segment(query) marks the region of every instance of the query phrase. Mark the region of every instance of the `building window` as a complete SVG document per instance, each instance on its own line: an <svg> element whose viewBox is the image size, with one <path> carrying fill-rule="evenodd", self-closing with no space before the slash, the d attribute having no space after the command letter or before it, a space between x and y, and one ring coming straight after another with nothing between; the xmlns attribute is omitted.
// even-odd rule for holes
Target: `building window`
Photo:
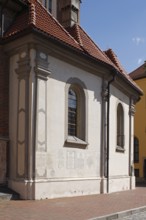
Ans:
<svg viewBox="0 0 146 220"><path fill-rule="evenodd" d="M75 91L73 91L75 90L70 88L68 94L68 135L75 136L77 136L77 122L78 124L77 116L77 112L78 104L77 95Z"/></svg>
<svg viewBox="0 0 146 220"><path fill-rule="evenodd" d="M122 149L124 146L124 114L123 107L121 103L119 103L117 107L117 146L121 147Z"/></svg>
<svg viewBox="0 0 146 220"><path fill-rule="evenodd" d="M136 176L138 179L139 175L139 169L134 169L135 178Z"/></svg>
<svg viewBox="0 0 146 220"><path fill-rule="evenodd" d="M134 137L134 163L138 163L139 161L139 141L137 137Z"/></svg>
<svg viewBox="0 0 146 220"><path fill-rule="evenodd" d="M87 128L86 124L87 120L86 121L87 111L87 92L85 86L80 80L76 78L73 78L69 80L66 85L66 105L67 103L66 110L66 139L65 143L66 143L68 147L70 143L71 145L72 143L72 147L78 147L80 144L80 147L87 146L87 137L86 132L87 134Z"/></svg>
<svg viewBox="0 0 146 220"><path fill-rule="evenodd" d="M47 8L50 13L52 13L52 0L49 0L48 3Z"/></svg>
<svg viewBox="0 0 146 220"><path fill-rule="evenodd" d="M52 0L40 0L40 1L45 8L51 13L52 13Z"/></svg>

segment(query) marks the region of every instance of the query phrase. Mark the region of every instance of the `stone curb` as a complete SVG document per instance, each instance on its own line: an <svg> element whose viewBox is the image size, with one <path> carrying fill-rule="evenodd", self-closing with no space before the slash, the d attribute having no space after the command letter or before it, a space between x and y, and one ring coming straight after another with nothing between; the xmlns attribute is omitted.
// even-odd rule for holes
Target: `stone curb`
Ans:
<svg viewBox="0 0 146 220"><path fill-rule="evenodd" d="M108 215L104 216L97 217L90 219L87 220L111 220L123 218L128 216L142 212L145 212L146 210L146 206L141 207L137 208L124 211Z"/></svg>
<svg viewBox="0 0 146 220"><path fill-rule="evenodd" d="M12 195L10 194L4 193L0 193L0 201L7 200L7 201L11 200Z"/></svg>

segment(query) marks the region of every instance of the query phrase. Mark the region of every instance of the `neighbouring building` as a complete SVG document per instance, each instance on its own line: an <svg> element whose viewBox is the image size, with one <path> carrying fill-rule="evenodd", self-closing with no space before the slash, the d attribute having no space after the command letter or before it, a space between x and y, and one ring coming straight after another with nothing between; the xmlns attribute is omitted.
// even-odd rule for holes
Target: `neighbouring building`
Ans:
<svg viewBox="0 0 146 220"><path fill-rule="evenodd" d="M137 69L130 73L131 78L138 84L143 91L144 95L142 96L140 101L136 104L135 122L134 131L134 162L135 174L137 182L142 182L146 180L146 85L145 87L146 81L146 65L144 62L144 64L137 68Z"/></svg>
<svg viewBox="0 0 146 220"><path fill-rule="evenodd" d="M0 176L1 184L7 182L9 187L19 193L22 199L40 199L94 194L115 192L135 188L135 178L133 172L133 132L134 106L142 94L142 91L126 73L112 50L103 51L98 47L81 27L79 23L80 13L80 0L72 0L40 1L34 0L0 0L0 122L0 146L1 152L0 157ZM8 157L6 157L6 148L7 146Z"/></svg>

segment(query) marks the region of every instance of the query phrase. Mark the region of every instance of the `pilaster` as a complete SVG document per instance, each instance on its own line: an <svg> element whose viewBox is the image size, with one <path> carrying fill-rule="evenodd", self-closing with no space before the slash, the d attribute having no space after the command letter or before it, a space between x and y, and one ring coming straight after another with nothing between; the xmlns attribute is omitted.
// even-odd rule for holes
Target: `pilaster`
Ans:
<svg viewBox="0 0 146 220"><path fill-rule="evenodd" d="M30 63L30 59L29 52L27 49L26 51L20 52L19 56L18 67L16 71L18 78L18 100L17 119L17 167L16 174L17 178L24 179L28 179L28 154L29 142L28 138L29 136L29 97L30 93L29 88L29 80L31 68Z"/></svg>
<svg viewBox="0 0 146 220"><path fill-rule="evenodd" d="M34 69L36 78L36 143L35 141L36 148L35 167L35 178L38 179L47 178L47 82L48 78L51 74L50 70L49 69L48 55L40 50L37 50L36 55L36 65Z"/></svg>
<svg viewBox="0 0 146 220"><path fill-rule="evenodd" d="M134 157L133 153L134 149L134 121L135 109L136 99L132 96L130 97L129 110L129 168L130 184L130 189L134 189L135 188L135 184L134 169L134 163L133 159Z"/></svg>
<svg viewBox="0 0 146 220"><path fill-rule="evenodd" d="M101 93L102 99L102 136L101 153L101 164L100 162L101 170L101 193L106 193L107 183L106 176L107 178L107 108L108 96L108 92L107 83L104 79L103 82L102 89Z"/></svg>

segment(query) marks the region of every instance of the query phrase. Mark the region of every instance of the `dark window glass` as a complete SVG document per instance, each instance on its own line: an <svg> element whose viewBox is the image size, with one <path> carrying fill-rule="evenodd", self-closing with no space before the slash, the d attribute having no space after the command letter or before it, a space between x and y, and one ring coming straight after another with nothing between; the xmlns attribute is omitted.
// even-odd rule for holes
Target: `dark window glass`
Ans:
<svg viewBox="0 0 146 220"><path fill-rule="evenodd" d="M72 89L70 89L68 95L68 134L72 136L77 136L77 97L76 92Z"/></svg>
<svg viewBox="0 0 146 220"><path fill-rule="evenodd" d="M134 137L134 163L138 163L139 161L139 142L138 138Z"/></svg>
<svg viewBox="0 0 146 220"><path fill-rule="evenodd" d="M52 12L52 0L49 0L48 5L48 10L51 14Z"/></svg>
<svg viewBox="0 0 146 220"><path fill-rule="evenodd" d="M123 147L124 147L124 114L122 105L119 103L117 109L117 145Z"/></svg>
<svg viewBox="0 0 146 220"><path fill-rule="evenodd" d="M139 177L139 169L135 169L135 171L134 169L135 177Z"/></svg>
<svg viewBox="0 0 146 220"><path fill-rule="evenodd" d="M52 0L40 0L40 1L45 8L50 12L52 13Z"/></svg>

